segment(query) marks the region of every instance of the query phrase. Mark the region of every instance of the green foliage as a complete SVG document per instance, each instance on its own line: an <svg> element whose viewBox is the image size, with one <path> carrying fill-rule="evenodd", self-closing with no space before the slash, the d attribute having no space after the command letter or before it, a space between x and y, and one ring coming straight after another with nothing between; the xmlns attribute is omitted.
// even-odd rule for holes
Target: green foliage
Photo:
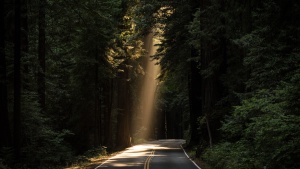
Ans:
<svg viewBox="0 0 300 169"><path fill-rule="evenodd" d="M11 169L9 167L4 164L3 165L3 161L4 160L0 159L0 168L3 169Z"/></svg>
<svg viewBox="0 0 300 169"><path fill-rule="evenodd" d="M23 131L24 145L22 151L24 158L27 167L32 168L38 167L41 168L47 168L47 166L54 166L64 164L72 159L72 152L69 146L65 143L65 138L71 135L71 134L68 130L56 131L51 127L50 119L45 115L40 113L40 110L38 104L35 100L36 94L34 93L27 93L24 97L24 101L23 112L27 115L23 117Z"/></svg>
<svg viewBox="0 0 300 169"><path fill-rule="evenodd" d="M200 49L201 45L200 40L202 32L201 29L200 19L200 15L201 13L199 8L196 12L195 12L193 21L188 25L190 36L191 34L191 39L189 40L191 45L193 45L195 49L199 50L198 54L199 53L200 55Z"/></svg>
<svg viewBox="0 0 300 169"><path fill-rule="evenodd" d="M85 152L84 155L85 156L89 158L102 155L107 155L107 152L105 147L98 147L91 149Z"/></svg>
<svg viewBox="0 0 300 169"><path fill-rule="evenodd" d="M142 0L138 3L132 8L133 10L134 21L137 35L144 36L151 32L156 23L158 18L152 16L154 16L154 15L162 5L155 1L153 1L151 2L146 0Z"/></svg>
<svg viewBox="0 0 300 169"><path fill-rule="evenodd" d="M167 70L168 71L174 71L177 67L180 68L186 69L188 66L187 62L190 56L190 45L187 40L189 36L187 28L188 23L189 25L190 18L189 14L182 15L182 11L190 11L188 4L180 4L182 5L177 7L177 8L171 16L167 18L167 23L163 31L164 32L163 37L164 38L161 43L160 48L158 49L159 53L157 54L163 57L159 58L160 64L162 69L162 73L163 73Z"/></svg>
<svg viewBox="0 0 300 169"><path fill-rule="evenodd" d="M223 37L228 39L226 47L226 55L227 67L222 79L224 84L228 90L227 96L221 99L228 103L230 107L220 104L226 108L232 113L226 117L221 128L224 138L211 149L207 149L203 157L214 168L241 168L250 169L267 167L268 168L299 168L299 140L300 135L298 127L299 122L299 72L300 68L299 45L299 22L294 22L299 15L299 2L289 2L269 0L262 2L254 1L242 3L238 1L232 1L228 3L222 8L215 8L219 4L212 4L208 9L216 9L220 12L215 12L221 19L223 16L226 23L225 32L215 31L219 24L208 26L209 30L200 37L207 38L206 41L214 43L217 38L210 35L219 35L212 32L220 32ZM210 15L206 15L206 19L210 20ZM203 14L205 17L205 11L201 10ZM199 45L206 45L202 43Z"/></svg>
<svg viewBox="0 0 300 169"><path fill-rule="evenodd" d="M300 164L296 161L299 157L300 135L298 128L300 120L300 115L289 112L287 98L290 96L288 91L293 84L284 84L284 86L273 91L267 90L262 90L258 92L252 97L243 101L241 105L236 107L232 116L228 117L222 128L224 135L228 141L215 146L212 150L208 150L205 155L206 160L208 160L214 168L261 168L264 166L268 166L268 168L298 168Z"/></svg>
<svg viewBox="0 0 300 169"><path fill-rule="evenodd" d="M230 168L235 169L239 168L244 169L250 169L249 165L250 161L247 162L248 165L246 165L245 161L248 161L246 159L249 153L247 149L247 148L244 147L245 143L244 142L234 143L223 142L222 144L214 146L212 149L208 149L203 156L204 159L212 168L217 169L223 169Z"/></svg>
<svg viewBox="0 0 300 169"><path fill-rule="evenodd" d="M120 55L117 42L120 32L119 27L123 16L121 6L122 1L118 0L107 0L103 1L86 1L83 3L78 3L74 1L50 1L48 5L47 32L47 40L49 47L47 65L47 101L48 113L51 114L51 120L55 122L55 129L69 128L74 134L67 139L72 145L76 153L82 153L88 149L94 147L97 143L91 139L96 133L95 104L99 104L98 109L99 117L103 112L99 110L105 106L100 101L104 99L103 86L108 80L114 78L117 70L116 68L120 63L113 58Z"/></svg>
<svg viewBox="0 0 300 169"><path fill-rule="evenodd" d="M300 11L299 8L299 4L295 2L291 3L276 2L271 0L263 3L261 7L257 8L253 13L254 25L255 26L252 32L247 34L236 40L236 43L246 49L248 54L244 59L244 65L251 70L250 78L246 83L248 88L254 90L260 88L276 87L281 80L286 80L291 78L290 75L293 74L293 70L297 69L300 62L297 56L299 52L299 24L293 21Z"/></svg>
<svg viewBox="0 0 300 169"><path fill-rule="evenodd" d="M189 109L188 108L188 98L187 83L176 84L176 82L181 81L187 81L186 77L183 76L181 77L169 74L164 80L160 89L159 89L162 96L161 100L158 101L158 107L170 110L175 110L179 108L183 108L185 110ZM184 89L186 90L181 90Z"/></svg>

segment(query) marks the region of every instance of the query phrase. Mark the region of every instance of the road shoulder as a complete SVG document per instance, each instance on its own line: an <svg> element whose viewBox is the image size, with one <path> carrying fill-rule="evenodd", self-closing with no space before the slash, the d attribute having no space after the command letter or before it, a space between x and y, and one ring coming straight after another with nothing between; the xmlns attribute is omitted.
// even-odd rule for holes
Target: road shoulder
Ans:
<svg viewBox="0 0 300 169"><path fill-rule="evenodd" d="M106 155L102 155L94 157L87 159L87 162L80 162L76 164L74 164L69 167L63 168L66 169L93 169L100 165L109 159L117 155L118 154L122 153L124 151L115 151L117 152L110 153Z"/></svg>
<svg viewBox="0 0 300 169"><path fill-rule="evenodd" d="M183 147L182 147L186 154L194 164L198 164L196 165L201 169L210 169L210 167L200 158L202 157L196 157L196 154L194 150L192 149L187 149Z"/></svg>

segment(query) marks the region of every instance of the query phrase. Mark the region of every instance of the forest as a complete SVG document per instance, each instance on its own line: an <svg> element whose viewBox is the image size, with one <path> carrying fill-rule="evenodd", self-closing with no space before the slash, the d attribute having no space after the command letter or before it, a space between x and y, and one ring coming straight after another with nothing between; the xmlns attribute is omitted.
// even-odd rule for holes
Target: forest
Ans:
<svg viewBox="0 0 300 169"><path fill-rule="evenodd" d="M62 168L78 157L90 151L109 151L120 150L147 140L160 139L181 138L187 140L186 149L196 150L196 155L212 169L256 169L265 167L269 169L300 169L300 1L295 0L113 0L2 0L0 6L0 136L0 169ZM153 86L149 86L149 61L159 68L159 72L152 79ZM147 106L141 102L147 102Z"/></svg>

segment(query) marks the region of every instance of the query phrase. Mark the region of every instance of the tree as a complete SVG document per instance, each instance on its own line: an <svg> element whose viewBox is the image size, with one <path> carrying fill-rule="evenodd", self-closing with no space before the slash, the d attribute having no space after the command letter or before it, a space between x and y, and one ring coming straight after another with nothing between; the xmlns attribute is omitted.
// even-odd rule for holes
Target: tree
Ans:
<svg viewBox="0 0 300 169"><path fill-rule="evenodd" d="M103 90L104 92L104 98L105 98L103 102L104 102L103 104L105 105L104 112L104 139L103 144L109 147L112 147L113 145L113 140L112 135L113 137L112 130L113 132L112 127L112 114L113 98L114 92L113 94L114 84L113 79L109 79L108 82L109 83L104 84Z"/></svg>
<svg viewBox="0 0 300 169"><path fill-rule="evenodd" d="M20 0L16 0L15 3L15 32L14 37L15 35L14 48L14 138L13 136L14 142L14 151L16 160L20 160L21 156L21 127L22 129L21 122L21 22L20 24L21 16L21 4Z"/></svg>
<svg viewBox="0 0 300 169"><path fill-rule="evenodd" d="M0 128L1 136L3 136L3 138L0 143L0 148L4 147L5 146L11 146L11 135L10 131L8 114L7 85L6 59L5 50L5 30L4 5L4 1L1 1L0 8L0 58L0 120L1 118L0 123L1 124Z"/></svg>
<svg viewBox="0 0 300 169"><path fill-rule="evenodd" d="M45 81L45 59L46 51L45 47L46 39L45 31L46 23L45 16L46 0L41 0L39 1L38 28L38 33L39 31L38 40L38 57L39 65L37 79L38 93L39 97L39 101L41 108L41 112L45 112L46 110L45 97L45 86L46 88Z"/></svg>
<svg viewBox="0 0 300 169"><path fill-rule="evenodd" d="M129 92L130 92L128 79L129 77L129 71L127 67L126 60L125 63L123 63L121 68L122 70L118 76L119 79L118 84L118 116L117 118L118 122L117 131L116 129L117 135L117 147L123 149L130 146L131 145L130 138L131 131L130 130L130 97ZM128 99L123 99L126 98Z"/></svg>

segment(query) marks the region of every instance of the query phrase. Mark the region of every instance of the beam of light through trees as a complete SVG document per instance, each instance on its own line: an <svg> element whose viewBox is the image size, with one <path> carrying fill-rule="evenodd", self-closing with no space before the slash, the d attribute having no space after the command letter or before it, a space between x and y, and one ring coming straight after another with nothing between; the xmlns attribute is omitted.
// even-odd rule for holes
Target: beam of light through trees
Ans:
<svg viewBox="0 0 300 169"><path fill-rule="evenodd" d="M153 126L154 120L153 116L155 113L154 103L155 103L158 80L156 79L160 72L160 68L158 64L157 66L153 60L152 60L150 56L154 55L156 53L157 47L153 45L155 45L157 40L154 37L152 32L145 37L144 44L144 48L147 52L145 60L144 70L145 74L143 80L141 84L139 96L139 103L137 106L136 110L139 117L137 119L134 123L135 128L137 132L136 137L144 139L149 139L150 137L154 137L154 131Z"/></svg>

